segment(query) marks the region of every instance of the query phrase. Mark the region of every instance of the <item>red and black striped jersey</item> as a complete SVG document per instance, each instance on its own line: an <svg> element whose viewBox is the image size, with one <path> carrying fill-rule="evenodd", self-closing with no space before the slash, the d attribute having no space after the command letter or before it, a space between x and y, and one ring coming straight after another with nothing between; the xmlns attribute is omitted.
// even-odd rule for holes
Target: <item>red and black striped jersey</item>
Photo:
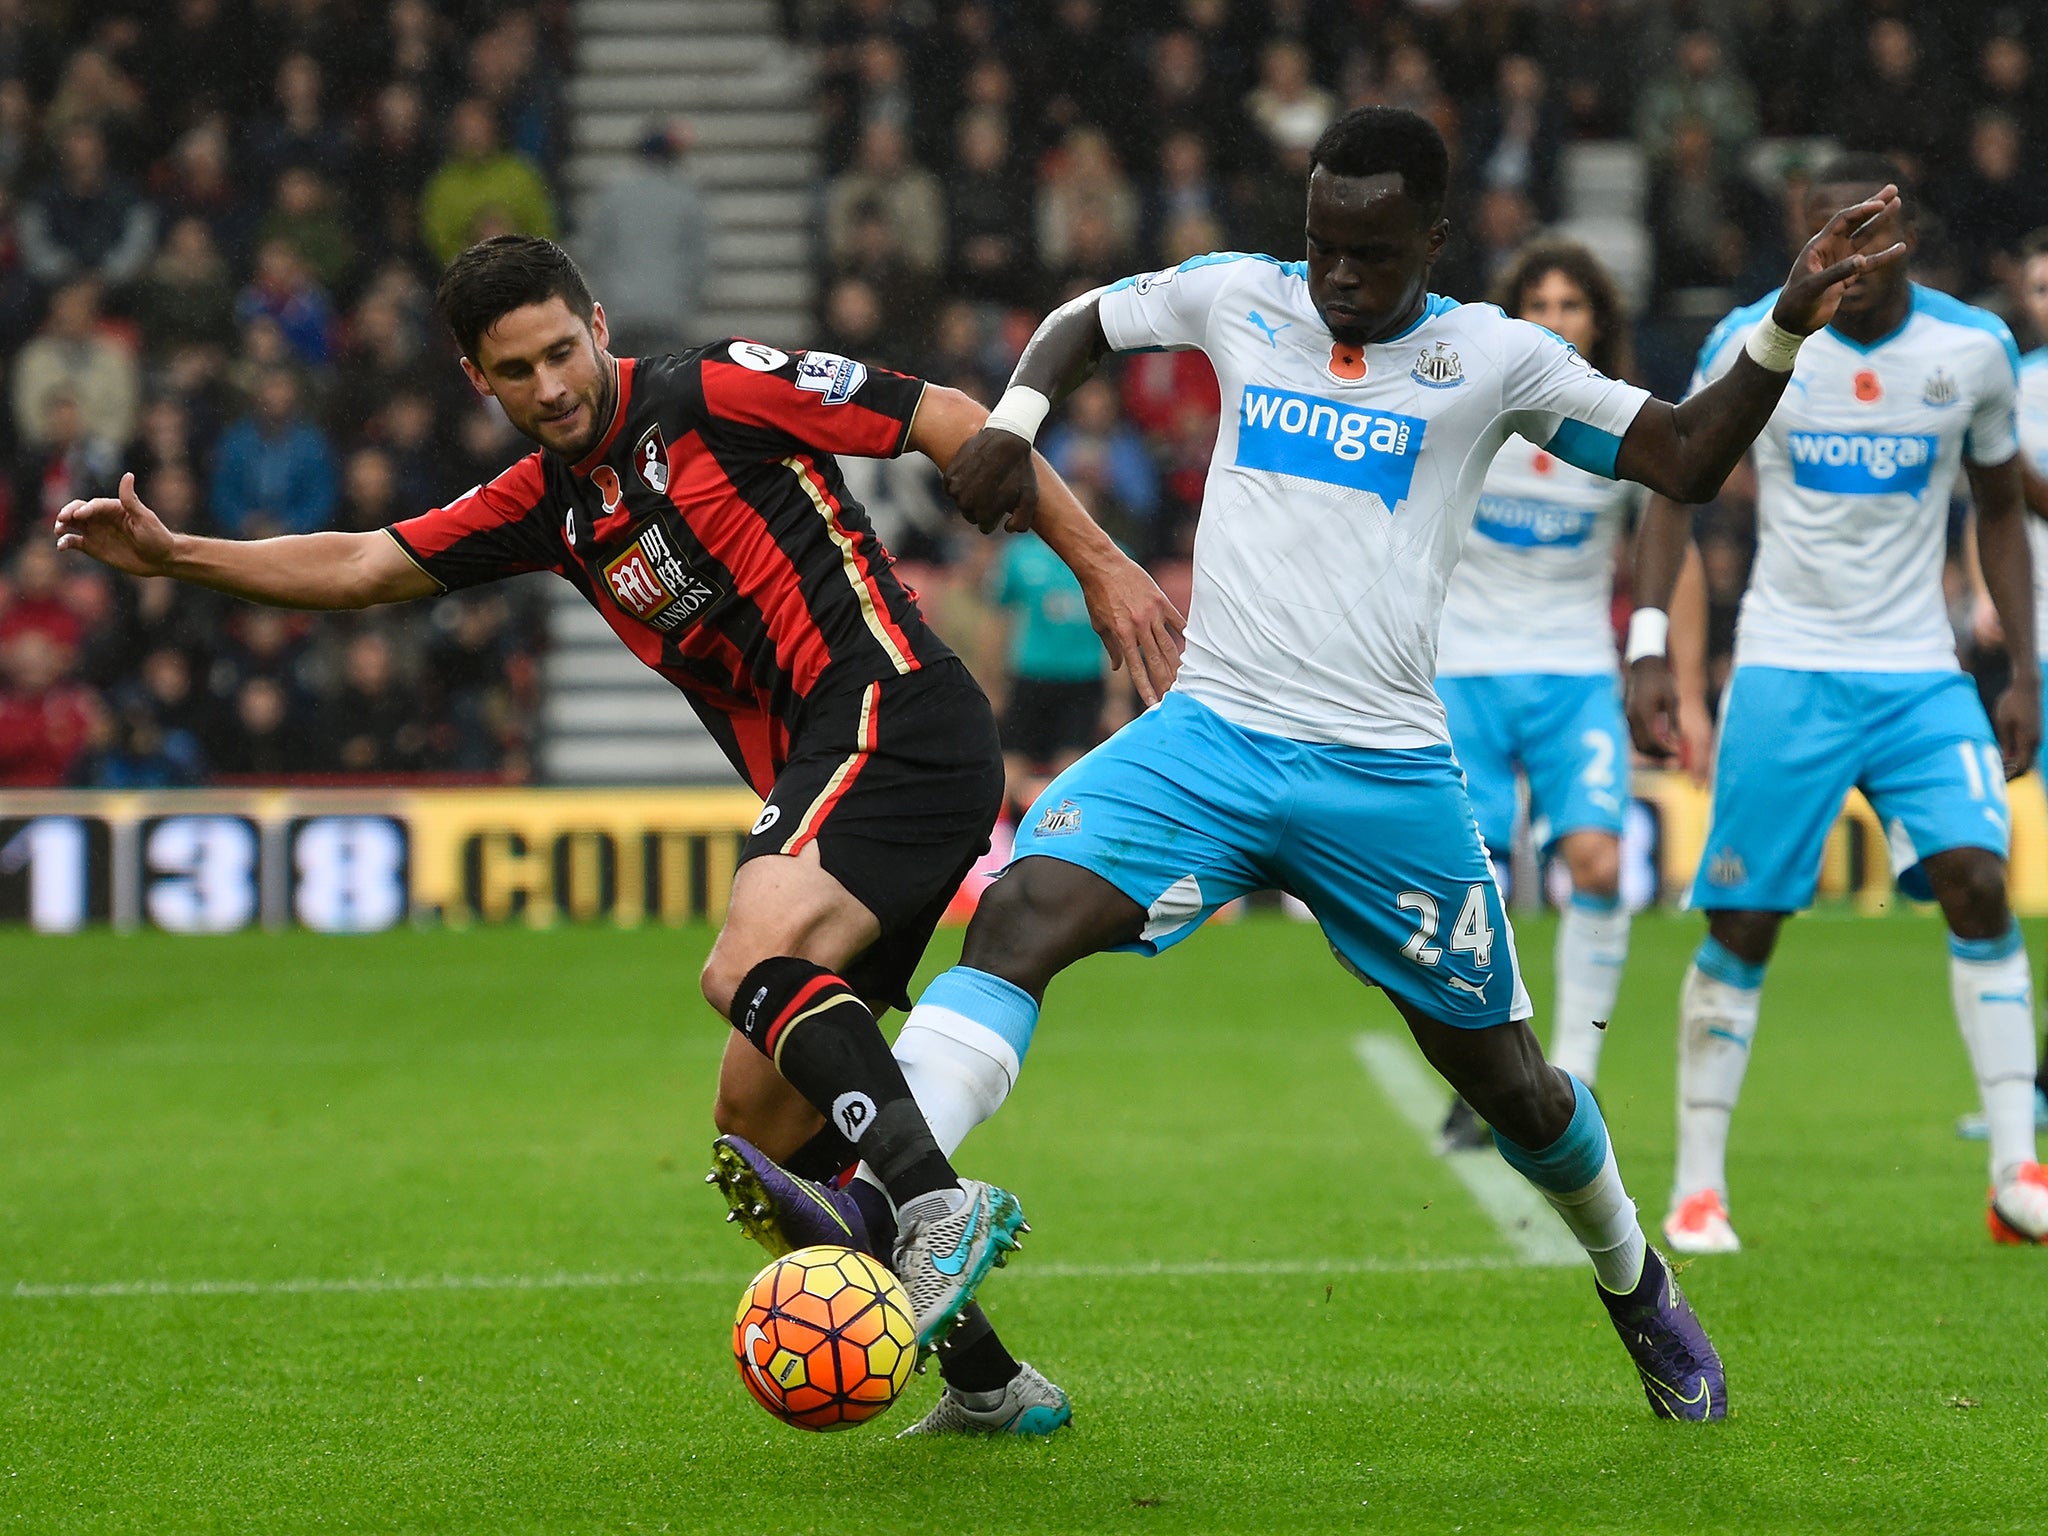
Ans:
<svg viewBox="0 0 2048 1536"><path fill-rule="evenodd" d="M819 351L788 353L752 341L726 340L679 355L619 360L615 415L599 444L579 462L541 449L453 502L388 530L410 557L447 590L530 571L551 569L575 584L635 654L683 691L743 777L765 796L803 726L806 700L823 687L854 687L913 671L952 654L930 630L859 503L848 494L834 454L890 458L903 452L924 385L916 379Z"/></svg>

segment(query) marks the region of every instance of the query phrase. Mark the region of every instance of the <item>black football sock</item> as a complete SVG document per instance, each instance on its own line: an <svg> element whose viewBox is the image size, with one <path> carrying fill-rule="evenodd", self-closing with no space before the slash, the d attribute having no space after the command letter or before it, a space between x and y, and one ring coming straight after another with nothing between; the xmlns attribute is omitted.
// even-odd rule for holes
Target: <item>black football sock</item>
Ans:
<svg viewBox="0 0 2048 1536"><path fill-rule="evenodd" d="M896 1214L883 1190L865 1179L857 1178L846 1186L846 1191L864 1216L877 1250L877 1255L887 1261L893 1256L898 1229Z"/></svg>
<svg viewBox="0 0 2048 1536"><path fill-rule="evenodd" d="M849 1140L833 1126L827 1124L781 1165L790 1174L820 1183L834 1183L839 1176L858 1162L860 1155Z"/></svg>
<svg viewBox="0 0 2048 1536"><path fill-rule="evenodd" d="M1019 1372L1019 1364L1004 1347L978 1302L969 1304L957 1325L938 1346L939 1370L947 1385L964 1394L998 1394ZM974 1404L985 1407L993 1404Z"/></svg>
<svg viewBox="0 0 2048 1536"><path fill-rule="evenodd" d="M839 976L809 961L783 955L760 962L742 979L729 1013L733 1024L867 1161L898 1209L920 1197L958 1192L959 1179L938 1146L872 1013Z"/></svg>

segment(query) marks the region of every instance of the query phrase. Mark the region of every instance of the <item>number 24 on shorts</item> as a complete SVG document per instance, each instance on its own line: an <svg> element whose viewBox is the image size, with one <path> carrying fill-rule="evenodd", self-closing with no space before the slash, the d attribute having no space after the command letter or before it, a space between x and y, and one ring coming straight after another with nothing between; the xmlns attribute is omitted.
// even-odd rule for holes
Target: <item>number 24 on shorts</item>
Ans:
<svg viewBox="0 0 2048 1536"><path fill-rule="evenodd" d="M1453 951L1470 953L1474 967L1490 968L1495 935L1488 918L1485 886L1476 884L1469 886L1447 946ZM1416 930L1402 946L1402 955L1416 964L1433 967L1440 963L1444 950L1433 943L1440 925L1440 904L1434 896L1413 889L1396 895L1395 906L1416 916Z"/></svg>

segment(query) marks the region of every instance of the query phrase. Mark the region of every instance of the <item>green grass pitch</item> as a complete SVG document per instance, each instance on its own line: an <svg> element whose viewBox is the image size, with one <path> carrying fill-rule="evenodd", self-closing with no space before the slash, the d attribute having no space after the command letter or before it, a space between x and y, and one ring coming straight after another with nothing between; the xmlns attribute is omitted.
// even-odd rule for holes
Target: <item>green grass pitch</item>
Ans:
<svg viewBox="0 0 2048 1536"><path fill-rule="evenodd" d="M1160 961L1100 957L1057 983L1020 1090L960 1161L1019 1190L1037 1228L1026 1255L983 1293L1011 1345L1072 1390L1077 1424L1049 1444L894 1442L938 1391L934 1372L873 1427L825 1437L783 1429L748 1402L727 1351L738 1286L757 1264L701 1181L722 1029L694 994L703 932L401 932L374 939L0 936L0 1532L1283 1532L2038 1531L2040 1447L2048 1440L2048 1252L1993 1248L1983 1231L1983 1153L1951 1130L1975 1098L1950 1013L1941 928L1923 916L1796 922L1775 965L1731 1163L1744 1255L1693 1263L1684 1280L1727 1357L1735 1417L1709 1429L1654 1422L1582 1270L1515 1268L1506 1242L1357 1063L1356 1035L1396 1027L1390 1008L1331 964L1315 931L1272 919L1212 930ZM1601 1085L1626 1178L1654 1222L1671 1172L1674 991L1697 921L1643 919ZM1540 1008L1549 995L1550 928L1526 923L1520 946Z"/></svg>

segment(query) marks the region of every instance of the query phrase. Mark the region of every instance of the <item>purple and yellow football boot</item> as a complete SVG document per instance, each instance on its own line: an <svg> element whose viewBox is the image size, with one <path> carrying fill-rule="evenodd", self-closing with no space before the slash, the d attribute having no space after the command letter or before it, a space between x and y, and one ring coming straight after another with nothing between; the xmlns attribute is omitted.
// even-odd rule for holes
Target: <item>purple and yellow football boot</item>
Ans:
<svg viewBox="0 0 2048 1536"><path fill-rule="evenodd" d="M891 1233L878 1233L852 1192L790 1174L744 1138L723 1134L713 1142L713 1167L705 1181L717 1187L728 1205L727 1219L776 1258L800 1248L821 1245L849 1247L889 1263ZM878 1215L887 1204L877 1201Z"/></svg>
<svg viewBox="0 0 2048 1536"><path fill-rule="evenodd" d="M1642 1275L1633 1290L1619 1296L1595 1284L1615 1326L1638 1369L1651 1409L1660 1418L1695 1421L1722 1420L1728 1412L1727 1384L1722 1363L1697 1316L1677 1286L1665 1262L1653 1247L1646 1252Z"/></svg>

